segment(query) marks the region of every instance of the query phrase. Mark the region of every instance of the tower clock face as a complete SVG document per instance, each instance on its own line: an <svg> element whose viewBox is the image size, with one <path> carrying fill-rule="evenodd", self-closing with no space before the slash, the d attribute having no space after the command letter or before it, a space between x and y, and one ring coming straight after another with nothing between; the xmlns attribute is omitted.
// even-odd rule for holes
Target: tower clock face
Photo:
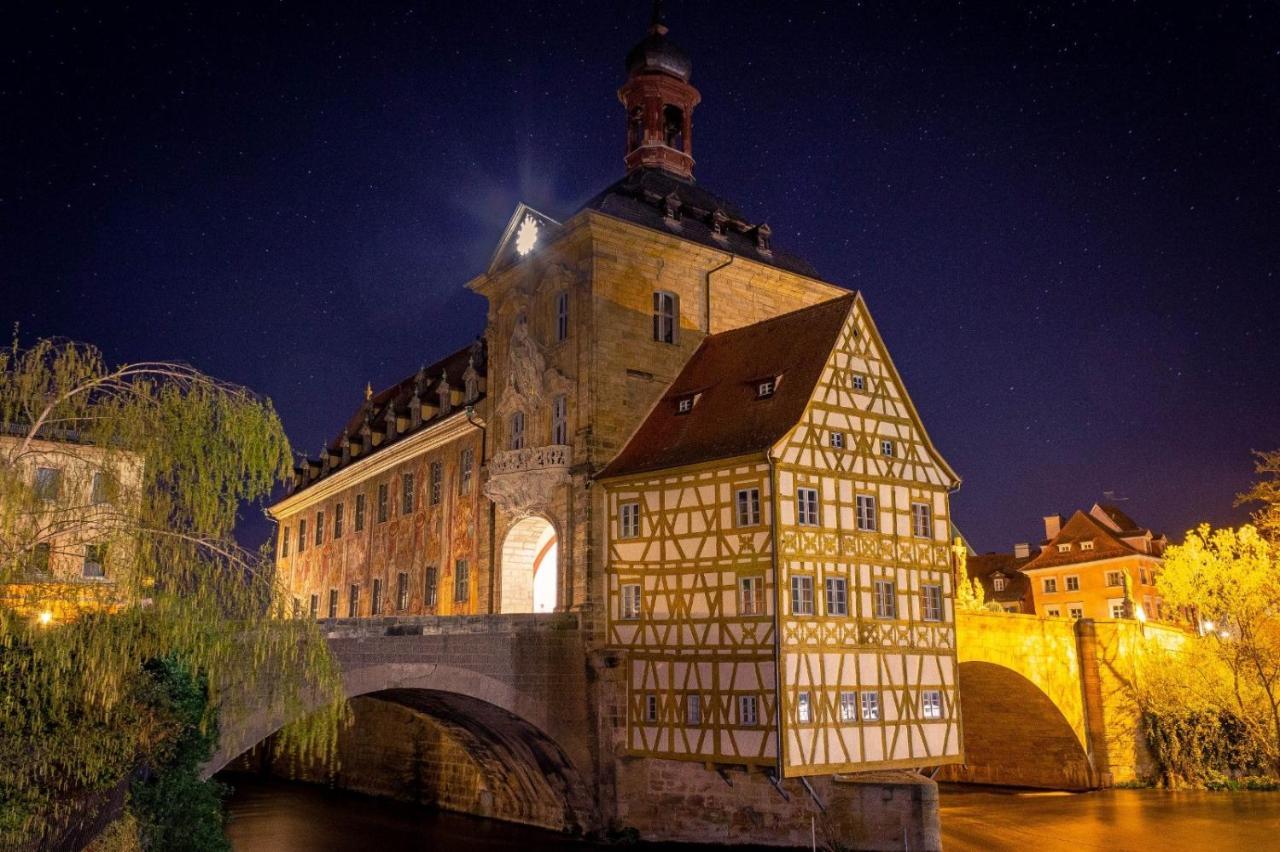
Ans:
<svg viewBox="0 0 1280 852"><path fill-rule="evenodd" d="M535 246L538 238L539 223L532 216L526 215L518 228L516 235L515 247L518 254L523 257L529 254Z"/></svg>

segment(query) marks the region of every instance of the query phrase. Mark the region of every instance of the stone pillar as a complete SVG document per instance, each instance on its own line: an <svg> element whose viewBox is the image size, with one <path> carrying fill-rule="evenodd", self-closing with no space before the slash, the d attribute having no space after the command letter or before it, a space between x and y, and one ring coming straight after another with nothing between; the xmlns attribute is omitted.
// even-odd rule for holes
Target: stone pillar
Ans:
<svg viewBox="0 0 1280 852"><path fill-rule="evenodd" d="M1114 783L1108 743L1104 698L1099 660L1096 624L1092 619L1080 619L1075 622L1075 628L1085 720L1086 744L1091 772L1090 784L1094 787L1111 787Z"/></svg>

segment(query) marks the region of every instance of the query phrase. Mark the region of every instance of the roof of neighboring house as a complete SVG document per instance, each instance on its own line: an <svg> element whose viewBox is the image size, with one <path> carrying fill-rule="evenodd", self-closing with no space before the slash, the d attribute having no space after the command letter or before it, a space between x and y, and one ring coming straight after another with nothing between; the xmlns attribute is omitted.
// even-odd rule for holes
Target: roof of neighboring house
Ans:
<svg viewBox="0 0 1280 852"><path fill-rule="evenodd" d="M799 274L816 278L818 273L809 262L800 257L772 247L767 225L748 222L734 205L689 179L684 179L656 168L641 168L632 172L587 201L581 209L592 209L649 228ZM723 234L714 233L711 220L717 212L724 217ZM764 248L759 244L757 228L765 228ZM668 206L676 211L675 215L667 215Z"/></svg>
<svg viewBox="0 0 1280 852"><path fill-rule="evenodd" d="M1022 566L1029 562L1033 557L1020 558L1011 553L989 553L967 557L966 569L969 576L980 581L984 588L987 599L1002 602L1011 602L1020 601L1027 597L1030 590L1030 580L1021 570ZM994 586L994 578L998 573L1009 579L1003 590L997 591Z"/></svg>
<svg viewBox="0 0 1280 852"><path fill-rule="evenodd" d="M1149 532L1146 528L1141 527L1129 516L1119 508L1111 505L1095 504L1090 513L1096 517L1100 514L1111 520L1117 530L1126 533L1130 532L1141 533Z"/></svg>
<svg viewBox="0 0 1280 852"><path fill-rule="evenodd" d="M422 403L436 404L442 381L447 382L451 390L462 390L465 385L464 377L469 367L474 366L477 375L483 377L486 373L485 343L482 337L473 343L442 358L373 395L362 403L335 438L323 448L321 455L327 452L330 458L328 466L306 458L297 466L300 472L294 490L294 494L342 468L342 446L345 440L358 445L362 440L362 431L367 423L370 432L385 434L387 413L392 410L397 416L409 417L411 401L415 392ZM438 411L434 416L397 434L395 440L382 442L377 446L366 447L357 457L361 460L407 436L439 422L445 415ZM470 405L484 397L481 393Z"/></svg>
<svg viewBox="0 0 1280 852"><path fill-rule="evenodd" d="M1117 532L1110 529L1099 519L1078 509L1054 538L1048 541L1038 555L1024 566L1024 570L1031 570L1098 561L1106 559L1143 553L1121 540ZM1092 550L1081 550L1080 543L1084 541L1093 541ZM1071 545L1067 552L1059 552L1059 545Z"/></svg>
<svg viewBox="0 0 1280 852"><path fill-rule="evenodd" d="M799 422L857 295L853 293L807 308L705 338L620 453L599 475L607 478L739 456L768 449ZM773 396L757 399L758 381L779 376ZM679 414L676 401L697 395L691 412Z"/></svg>

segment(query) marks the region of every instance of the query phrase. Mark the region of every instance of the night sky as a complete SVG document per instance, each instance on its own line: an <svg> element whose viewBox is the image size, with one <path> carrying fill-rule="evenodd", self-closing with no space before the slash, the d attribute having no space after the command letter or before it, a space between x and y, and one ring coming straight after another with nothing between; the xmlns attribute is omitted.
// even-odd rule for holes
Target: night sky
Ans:
<svg viewBox="0 0 1280 852"><path fill-rule="evenodd" d="M1280 5L1264 2L854 4L669 2L670 38L691 54L703 102L693 117L697 179L773 228L775 244L807 257L827 280L862 290L934 441L965 481L954 501L957 522L980 551L1039 537L1041 514L1087 507L1112 491L1137 520L1176 537L1196 521L1239 522L1247 515L1232 500L1251 480L1251 449L1280 448ZM0 323L20 323L23 337L59 335L97 343L111 361L176 358L271 396L297 449L315 454L360 403L366 381L382 387L470 340L483 329L484 303L462 285L483 269L517 201L562 218L622 173L624 118L616 97L627 49L643 35L649 10L636 2L472 3L418 5L308 2L69 6L36 1L7 8L0 43Z"/></svg>

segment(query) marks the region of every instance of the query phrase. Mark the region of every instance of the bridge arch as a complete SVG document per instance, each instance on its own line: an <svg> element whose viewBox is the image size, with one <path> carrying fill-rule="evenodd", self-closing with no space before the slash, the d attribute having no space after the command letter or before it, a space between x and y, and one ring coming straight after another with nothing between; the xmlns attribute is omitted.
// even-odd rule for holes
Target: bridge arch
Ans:
<svg viewBox="0 0 1280 852"><path fill-rule="evenodd" d="M521 656L519 651L538 646L536 631L518 629L497 634L382 636L375 652L362 637L329 638L343 671L345 698L388 702L425 717L452 740L480 774L488 801L499 806L478 814L575 833L592 833L599 827L593 795L580 767L590 766L579 711L576 706L577 689L553 703L539 677L528 676L542 669L554 671L559 667L534 653ZM240 717L222 720L219 749L203 770L210 776L278 731L284 722L279 708L257 707ZM476 657L507 657L498 668L526 678L495 676L476 664ZM522 616L534 623L547 617Z"/></svg>

